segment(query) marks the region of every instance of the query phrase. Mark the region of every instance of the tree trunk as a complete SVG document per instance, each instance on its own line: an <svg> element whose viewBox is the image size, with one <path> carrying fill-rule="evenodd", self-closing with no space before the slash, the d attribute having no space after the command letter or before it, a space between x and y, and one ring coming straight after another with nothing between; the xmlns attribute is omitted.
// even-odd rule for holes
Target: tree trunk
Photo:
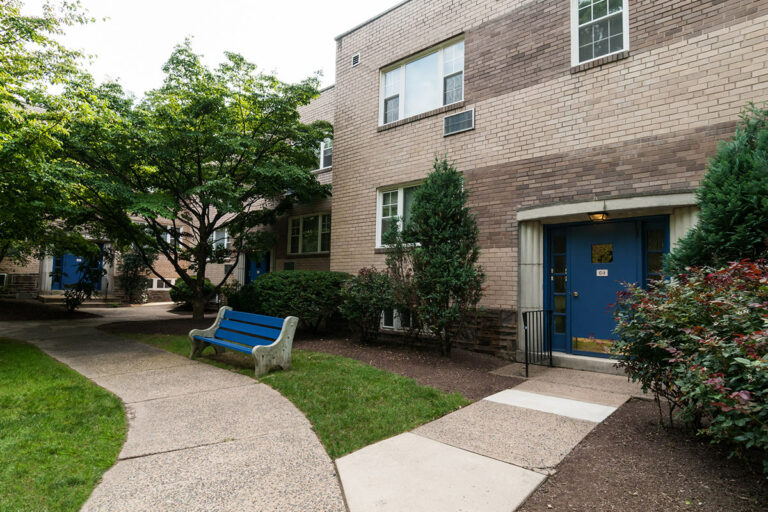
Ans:
<svg viewBox="0 0 768 512"><path fill-rule="evenodd" d="M206 304L206 300L201 297L195 297L192 304L193 306L193 320L200 320L204 319L205 308Z"/></svg>

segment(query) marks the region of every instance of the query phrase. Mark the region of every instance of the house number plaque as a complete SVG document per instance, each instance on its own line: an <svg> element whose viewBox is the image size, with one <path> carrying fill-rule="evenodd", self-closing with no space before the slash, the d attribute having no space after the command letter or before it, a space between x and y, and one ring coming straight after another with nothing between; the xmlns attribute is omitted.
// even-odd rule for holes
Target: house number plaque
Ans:
<svg viewBox="0 0 768 512"><path fill-rule="evenodd" d="M608 275L608 269L597 269L596 272L596 276L599 277L607 277Z"/></svg>

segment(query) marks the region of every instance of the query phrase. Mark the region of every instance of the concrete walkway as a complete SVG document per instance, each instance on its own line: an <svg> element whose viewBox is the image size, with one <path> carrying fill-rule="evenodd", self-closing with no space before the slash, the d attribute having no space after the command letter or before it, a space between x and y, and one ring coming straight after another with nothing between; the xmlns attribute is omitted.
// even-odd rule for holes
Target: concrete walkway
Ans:
<svg viewBox="0 0 768 512"><path fill-rule="evenodd" d="M624 377L563 369L536 368L531 379L512 389L503 391L414 430L363 448L336 461L350 511L355 512L383 511L510 512L518 508L555 468L558 463L596 426L639 390ZM512 373L520 370L513 365L504 371Z"/></svg>
<svg viewBox="0 0 768 512"><path fill-rule="evenodd" d="M166 312L167 307L89 310L106 316L100 319L38 322L1 322L0 329L4 336L28 341L121 398L125 404L129 422L128 434L117 463L107 471L83 508L88 511L151 511L166 510L207 511L218 510L345 511L345 506L334 466L304 415L276 391L250 378L98 331L96 325L113 321L179 318Z"/></svg>

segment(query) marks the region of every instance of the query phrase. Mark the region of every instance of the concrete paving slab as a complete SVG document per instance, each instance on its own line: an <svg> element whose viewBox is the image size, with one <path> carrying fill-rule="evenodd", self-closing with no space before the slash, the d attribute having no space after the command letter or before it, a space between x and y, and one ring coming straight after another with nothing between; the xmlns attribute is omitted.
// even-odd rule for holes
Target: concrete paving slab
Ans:
<svg viewBox="0 0 768 512"><path fill-rule="evenodd" d="M128 403L184 395L191 395L213 390L254 384L254 380L244 375L229 371L225 371L202 363L146 371L122 374L97 376L93 378L94 382L121 397L124 402Z"/></svg>
<svg viewBox="0 0 768 512"><path fill-rule="evenodd" d="M508 405L482 400L416 429L413 433L456 447L532 470L548 473L595 427L595 423Z"/></svg>
<svg viewBox="0 0 768 512"><path fill-rule="evenodd" d="M298 412L292 404L275 390L250 378L250 385L134 403L128 405L129 425L127 438L119 457L121 459L218 443L226 440L243 439L280 431L310 430L311 426L304 416Z"/></svg>
<svg viewBox="0 0 768 512"><path fill-rule="evenodd" d="M543 371L535 376L534 380L546 381L552 383L611 392L643 397L647 398L647 395L643 394L640 384L629 381L626 376L611 375L585 371L560 368L542 368Z"/></svg>
<svg viewBox="0 0 768 512"><path fill-rule="evenodd" d="M46 351L51 355L80 373L90 378L107 375L114 375L139 372L155 369L160 369L186 365L194 365L201 364L187 358L149 347L145 349L113 351L103 353L93 352L86 355L80 355L72 357L51 351Z"/></svg>
<svg viewBox="0 0 768 512"><path fill-rule="evenodd" d="M528 380L514 387L515 390L535 393L563 398L567 398L576 400L615 407L619 407L629 399L631 395L585 388L574 387L538 380Z"/></svg>
<svg viewBox="0 0 768 512"><path fill-rule="evenodd" d="M102 481L83 507L83 511L129 512L182 510L186 512L211 511L276 511L297 512L316 511L343 512L345 507L333 465L314 434L306 428L299 431L274 433L265 436L120 461L103 475Z"/></svg>
<svg viewBox="0 0 768 512"><path fill-rule="evenodd" d="M457 511L468 512L509 512L519 506L538 486L544 479L543 475L463 450L417 435L405 433L369 446L336 460L350 512L394 511L445 512Z"/></svg>
<svg viewBox="0 0 768 512"><path fill-rule="evenodd" d="M485 400L549 413L576 419L600 423L617 409L615 407L534 393L510 389L489 396Z"/></svg>

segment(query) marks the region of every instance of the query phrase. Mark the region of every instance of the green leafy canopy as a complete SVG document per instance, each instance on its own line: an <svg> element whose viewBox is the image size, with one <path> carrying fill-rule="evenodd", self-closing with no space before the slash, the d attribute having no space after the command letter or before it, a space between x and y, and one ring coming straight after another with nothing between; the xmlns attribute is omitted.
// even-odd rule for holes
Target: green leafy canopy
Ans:
<svg viewBox="0 0 768 512"><path fill-rule="evenodd" d="M69 93L86 101L94 114L77 122L61 145L66 162L58 168L70 184L69 195L75 208L69 217L70 223L87 226L90 233L100 233L124 245L133 244L141 254L149 246L167 258L201 304L210 297L203 289L207 265L238 257L242 253L267 250L273 243L272 235L260 227L270 225L296 202L309 201L330 193L327 187L320 185L309 169L316 167L316 148L333 130L328 122L301 123L298 109L318 95L318 78L309 78L297 84L285 84L269 74L258 73L256 66L235 53L227 53L225 62L213 69L205 66L188 41L176 47L163 69L166 76L163 86L150 92L139 102L126 95L118 84L82 87ZM212 242L213 234L226 229L232 248L222 247ZM229 274L210 292L217 293ZM148 256L147 263L157 273Z"/></svg>

